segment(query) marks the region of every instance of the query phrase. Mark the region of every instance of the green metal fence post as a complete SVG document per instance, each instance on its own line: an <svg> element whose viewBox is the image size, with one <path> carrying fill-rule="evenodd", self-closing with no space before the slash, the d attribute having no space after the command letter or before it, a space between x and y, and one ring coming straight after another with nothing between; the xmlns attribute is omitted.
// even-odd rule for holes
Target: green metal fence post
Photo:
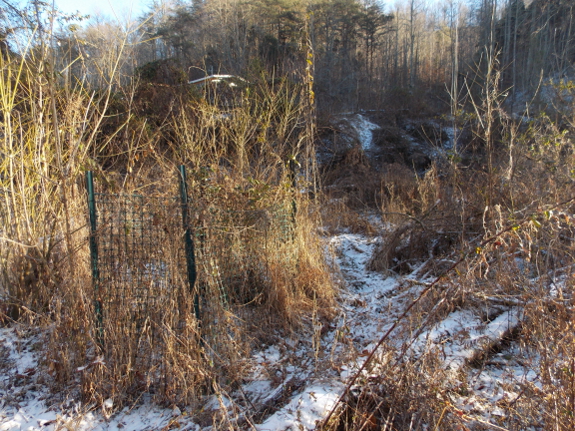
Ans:
<svg viewBox="0 0 575 431"><path fill-rule="evenodd" d="M296 160L292 158L289 161L289 177L291 181L292 190L293 194L291 206L291 219L293 231L292 232L292 240L295 236L296 220L297 214L297 210L296 193L298 193L297 188L297 172L296 172L298 164Z"/></svg>
<svg viewBox="0 0 575 431"><path fill-rule="evenodd" d="M187 267L188 278L190 287L190 292L194 294L194 288L197 276L194 249L194 244L192 238L188 210L187 175L185 165L180 165L180 186L182 209L183 226L185 232L184 236ZM196 319L200 320L199 294L196 291L194 298L194 306Z"/></svg>
<svg viewBox="0 0 575 431"><path fill-rule="evenodd" d="M97 234L97 219L95 199L93 178L93 174L91 171L87 171L86 176L86 181L88 196L88 203L90 223L90 244L91 264L93 281L95 296L95 310L99 343L103 345L103 323L102 302L100 296L100 277L98 263L98 249L96 236Z"/></svg>

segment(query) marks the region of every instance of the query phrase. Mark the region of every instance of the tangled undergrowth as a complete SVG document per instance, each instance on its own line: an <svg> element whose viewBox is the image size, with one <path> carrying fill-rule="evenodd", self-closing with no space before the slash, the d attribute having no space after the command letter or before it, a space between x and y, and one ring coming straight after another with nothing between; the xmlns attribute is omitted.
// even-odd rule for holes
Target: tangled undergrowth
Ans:
<svg viewBox="0 0 575 431"><path fill-rule="evenodd" d="M480 153L474 142L474 157L490 162L483 165L462 164L463 157L455 157L436 164L422 176L407 175L405 168L395 165L373 168L368 160L360 161L363 167L347 179L347 183L369 178L363 191L365 209L378 202L380 221L376 226L365 217L346 216L348 230L372 235L378 229L380 238L368 265L369 269L422 284L422 293L413 296L400 325L393 327L402 343L391 343L391 332L384 334L378 345L379 352L369 356L364 370L356 374L357 381L346 390L324 424L324 428L341 430L392 429L558 429L573 429L572 331L573 291L575 284L575 158L572 117L574 108L564 117L552 120L545 113L536 118L511 120L497 101L486 97L476 112L487 113L486 103L491 103L491 117L476 122L476 136L484 141ZM477 316L487 325L508 310L520 310L522 318L500 340L483 346L470 342L469 347L478 350L454 373L446 371L441 345L434 342L423 352L415 354L411 347L423 335L452 315L465 310ZM515 398L498 403L499 414L490 419L477 410L466 409L466 403L477 399L465 370L483 369L497 353L512 346L526 374L537 376L536 381L515 382L509 386ZM354 215L357 201L337 199L344 211ZM487 130L485 121L493 122Z"/></svg>
<svg viewBox="0 0 575 431"><path fill-rule="evenodd" d="M58 80L48 50L33 49L24 55L3 52L0 56L0 109L3 119L0 160L0 317L4 325L17 320L45 329L41 365L50 376L51 390L99 405L110 398L117 407L137 401L146 393L161 405L194 405L201 396L235 386L248 372L246 360L258 345L307 324L304 317L319 313L329 320L336 292L316 234L318 219L313 201L299 190L311 188L314 168L308 165L311 137L304 121L308 107L304 86L281 81L270 82L264 77L230 110L197 95L183 93L179 87L169 94L171 111L157 112L158 118L142 118L137 82L125 86L120 73L123 52L101 69L103 86ZM90 231L85 174L88 169L95 174L97 228ZM188 222L183 225L179 165L187 165ZM195 241L196 283L192 283L185 255L187 230ZM91 236L100 250L97 259L90 247ZM127 35L119 45L127 49Z"/></svg>
<svg viewBox="0 0 575 431"><path fill-rule="evenodd" d="M172 88L167 92L148 83L124 85L115 59L102 68L104 86L93 88L86 82L60 82L48 54L37 48L23 55L0 53L0 111L2 118L0 165L0 319L5 324L18 320L43 329L42 366L50 376L51 390L101 405L111 398L117 407L134 402L147 393L164 405L194 405L204 395L237 387L248 371L247 359L255 347L315 321L330 321L337 294L318 234L319 225L380 236L367 269L405 278L405 282L422 286L412 296L396 327L402 344L393 343L388 331L377 344L385 354L368 354L364 374L358 373L324 424L326 428L341 430L390 429L574 429L575 377L573 316L575 279L574 107L534 118L512 119L506 115L497 86L487 83L482 101L467 107L466 126L475 129L468 149L463 146L419 176L398 162L374 169L360 147L351 148L325 174L327 203L319 216L314 147L312 97L305 85L263 79L226 109L196 93ZM132 247L124 242L110 268L108 285L96 285L89 245L90 232L84 174L88 170L95 172L97 191L116 199L113 207L128 206L126 196L160 199L178 198L178 165L189 166L188 193L193 211L186 226L179 218L180 203L147 212L148 229L158 231L147 253L156 260L131 263ZM422 334L458 310L469 310L487 326L503 313L520 308L521 320L500 341L483 346L453 373L445 368L442 349L434 344L424 351L412 348ZM515 398L502 401L497 425L461 407L460 400L472 391L464 370L484 367L506 343L516 345L525 367L538 377L537 382L517 382ZM141 309L129 284L139 274L160 274L170 282L169 295L147 278L156 301ZM197 280L192 289L184 257L186 228L192 230L196 244ZM140 219L123 219L114 240L145 230ZM119 219L120 213L102 213L100 221ZM121 288L124 296L115 303L110 292ZM141 101L153 93L156 107ZM369 220L377 207L378 224ZM96 304L105 305L100 319ZM322 325L312 335L322 337Z"/></svg>

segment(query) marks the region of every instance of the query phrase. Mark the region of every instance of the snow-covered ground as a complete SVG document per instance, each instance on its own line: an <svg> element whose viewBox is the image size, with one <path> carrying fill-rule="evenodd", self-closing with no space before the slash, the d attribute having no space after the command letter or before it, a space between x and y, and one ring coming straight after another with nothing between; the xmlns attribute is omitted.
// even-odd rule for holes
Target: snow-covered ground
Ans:
<svg viewBox="0 0 575 431"><path fill-rule="evenodd" d="M231 421L244 421L246 429L269 430L311 430L330 412L351 377L357 372L380 338L394 323L413 299L424 289L428 280L413 280L414 274L402 277L385 276L366 269L377 239L355 234L341 233L326 240L334 263L339 267L342 284L339 314L326 329L319 321L306 337L287 339L256 353L252 359L252 371L241 389L234 393L214 395L206 400L204 411L225 410ZM160 409L144 399L136 406L116 412L110 400L102 405L82 405L79 401L48 393L43 381L48 378L38 370L40 336L23 326L14 325L0 330L0 430L188 430L213 429L196 423L193 413L178 409ZM446 368L453 371L468 389L453 396L453 405L469 418L487 424L503 412L497 403L518 398L521 384L537 385L538 376L523 365L518 347L512 344L498 352L479 370L469 366L469 361L487 345L497 343L501 336L514 328L522 318L520 306L498 308L497 315L487 320L472 310L456 310L437 323L423 330L412 340L403 338L405 333L400 326L389 341L399 347L405 342L412 342L409 353L417 356L426 348L440 351Z"/></svg>
<svg viewBox="0 0 575 431"><path fill-rule="evenodd" d="M367 118L360 114L358 114L350 117L349 120L350 124L355 131L358 137L358 139L364 151L372 150L373 136L373 131L381 128L367 119Z"/></svg>
<svg viewBox="0 0 575 431"><path fill-rule="evenodd" d="M339 138L350 147L359 144L364 151L370 151L373 147L373 131L380 129L380 126L370 121L366 116L359 113L343 113L336 116L332 119L332 125L340 134Z"/></svg>

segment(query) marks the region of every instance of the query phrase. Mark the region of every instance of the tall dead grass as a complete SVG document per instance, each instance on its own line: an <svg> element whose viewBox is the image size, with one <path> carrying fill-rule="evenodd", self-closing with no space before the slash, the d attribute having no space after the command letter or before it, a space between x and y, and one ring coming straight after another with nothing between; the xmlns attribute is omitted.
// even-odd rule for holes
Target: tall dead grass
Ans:
<svg viewBox="0 0 575 431"><path fill-rule="evenodd" d="M512 119L504 111L497 83L491 82L486 91L492 92L475 106L476 138L474 163L463 165L458 161L466 154L457 155L448 163L432 168L423 178L396 173L383 182L382 217L389 223L371 259L370 269L405 276L409 279L437 280L404 318L405 347L412 342L414 336L455 310L468 309L488 322L504 310L517 307L523 310L522 322L497 345L490 345L478 358L481 368L496 353L512 343L525 355L519 361L537 380L510 382L518 397L496 404L504 413L492 424L481 414L469 415L457 407L453 400L468 391L466 376L446 375L440 352L432 350L410 359L405 348L389 349L392 360L373 359L371 378L357 383L349 392L327 428L343 430L388 429L521 429L568 430L573 428L573 346L572 333L575 260L575 199L573 106L569 113L541 113L537 117Z"/></svg>
<svg viewBox="0 0 575 431"><path fill-rule="evenodd" d="M148 394L161 403L197 405L202 396L225 387L233 387L247 373L250 353L260 342L302 325L319 308L328 318L335 294L315 230L318 220L307 192L309 175L294 169L310 141L302 124L301 88L286 83L268 84L265 79L232 110L222 110L202 99L191 101L182 96L177 108L155 129L136 115L135 99L117 94L118 89L130 92L114 76L122 59L114 59L106 70L105 87L93 88L83 80L63 87L53 79L49 50L33 49L25 55L2 53L0 60L0 110L3 117L2 144L0 155L0 259L1 313L3 323L25 318L44 329L46 340L41 361L54 391L64 392L100 406L108 398L118 407ZM107 257L111 270L95 292L90 263L84 170L95 170L97 191L118 200L117 209L126 204L125 196L133 194L162 198L178 196L178 164L188 165L191 228L195 236L198 280L191 292L183 258L184 238L179 203L159 222L151 217L145 229L156 230L155 249L145 251L148 261L132 262L135 246L125 243L117 254ZM145 308L135 300L137 291L145 289L150 301ZM149 266L155 258L164 274L155 279ZM99 323L95 309L96 301L103 305L103 319ZM106 214L100 213L100 232L105 232ZM136 228L125 224L123 235ZM138 275L143 286L132 283Z"/></svg>

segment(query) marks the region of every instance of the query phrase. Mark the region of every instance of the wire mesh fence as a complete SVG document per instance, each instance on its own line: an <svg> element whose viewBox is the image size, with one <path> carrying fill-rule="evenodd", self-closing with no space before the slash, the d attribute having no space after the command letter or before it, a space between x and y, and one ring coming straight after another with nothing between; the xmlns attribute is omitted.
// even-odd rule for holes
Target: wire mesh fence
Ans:
<svg viewBox="0 0 575 431"><path fill-rule="evenodd" d="M185 170L181 170L180 196L155 196L95 193L88 182L91 229L91 259L94 284L96 316L101 329L110 325L132 326L136 332L145 330L151 324L176 331L191 315L209 326L210 309L255 301L264 294L269 281L265 256L268 249L277 249L276 244L289 242L294 236L294 216L292 205L252 208L248 205L237 208L224 208L221 202L188 201ZM103 339L107 331L102 330Z"/></svg>
<svg viewBox="0 0 575 431"><path fill-rule="evenodd" d="M96 232L98 251L98 278L97 282L98 300L102 302L102 318L114 320L122 314L146 315L149 311L164 308L172 297L174 289L182 283L180 267L184 258L182 247L174 247L171 242L181 240L183 246L181 212L181 205L177 198L146 197L137 195L109 195L95 193L98 225Z"/></svg>
<svg viewBox="0 0 575 431"><path fill-rule="evenodd" d="M219 301L225 305L252 302L264 293L268 280L265 279L267 274L266 261L267 250L277 250L276 244L289 242L293 237L293 219L289 209L277 206L263 209L228 210L224 208L210 207L201 209L195 208L196 223L193 227L195 242L196 257L195 261L198 268L198 283L200 287L209 287L219 293Z"/></svg>

